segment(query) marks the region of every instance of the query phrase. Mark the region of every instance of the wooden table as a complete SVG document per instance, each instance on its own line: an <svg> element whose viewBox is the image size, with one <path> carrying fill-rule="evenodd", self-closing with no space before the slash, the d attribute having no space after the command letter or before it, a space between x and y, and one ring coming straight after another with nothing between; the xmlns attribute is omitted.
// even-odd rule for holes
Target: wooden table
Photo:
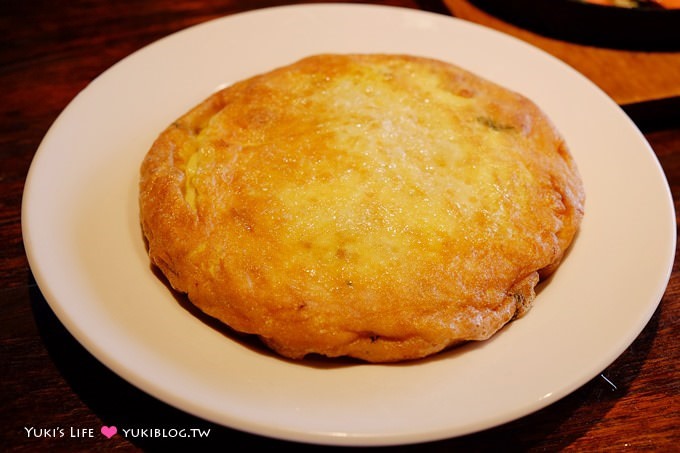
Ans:
<svg viewBox="0 0 680 453"><path fill-rule="evenodd" d="M191 0L102 1L75 0L67 2L36 0L3 2L0 8L0 84L2 88L0 150L0 331L2 385L1 396L0 451L24 451L157 450L171 445L169 440L88 437L89 431L110 424L144 427L210 428L209 438L179 441L200 451L221 448L225 452L254 447L276 448L290 444L239 432L200 420L147 396L108 370L80 346L55 317L34 282L23 249L20 219L20 206L25 177L37 145L62 109L96 76L132 52L168 34L197 23L244 10L287 3L282 1ZM680 414L677 325L680 302L680 272L677 261L664 298L646 328L628 349L599 376L552 406L502 426L472 435L423 445L394 448L399 451L478 451L482 450L553 451L678 451L680 443ZM677 77L666 86L668 76L679 71L680 66L669 65L654 77L665 85L622 84L619 74L599 70L597 60L589 66L587 58L569 62L594 79L622 104L675 96L680 83ZM640 119L643 131L664 168L673 193L676 210L680 201L680 124L656 114L651 106ZM504 30L570 59L569 43L547 40L490 17L463 1L392 1L372 2L452 14ZM658 71L657 61L670 61L678 55L614 51L580 48L578 55L605 54L618 70L638 74L644 70ZM29 437L25 429L33 427L60 436L59 428L66 430L65 437ZM295 444L296 449L307 451L318 447ZM81 437L72 437L70 429L80 430Z"/></svg>

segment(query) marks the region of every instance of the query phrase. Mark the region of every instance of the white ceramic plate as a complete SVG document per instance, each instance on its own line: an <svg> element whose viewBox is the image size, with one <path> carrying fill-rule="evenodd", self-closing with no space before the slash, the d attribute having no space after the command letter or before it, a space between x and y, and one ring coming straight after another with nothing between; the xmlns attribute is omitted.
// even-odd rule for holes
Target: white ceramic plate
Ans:
<svg viewBox="0 0 680 453"><path fill-rule="evenodd" d="M106 71L77 96L54 123L37 152L27 180L23 205L23 232L30 265L43 294L64 325L95 356L122 377L157 398L200 417L241 430L289 440L339 445L386 445L427 441L466 434L507 422L551 404L597 375L631 344L658 306L669 277L675 249L675 220L669 188L657 160L641 134L615 104L590 82L561 62L528 45L494 31L441 15L398 8L328 4L267 9L218 19L169 36L133 54ZM586 217L573 249L553 279L541 289L533 310L489 341L467 346L423 361L399 365L343 365L292 363L248 347L207 326L181 306L151 271L138 223L137 190L139 164L156 135L176 118L219 87L317 52L390 52L423 55L450 61L529 96L545 110L567 139L584 178L587 194Z"/></svg>

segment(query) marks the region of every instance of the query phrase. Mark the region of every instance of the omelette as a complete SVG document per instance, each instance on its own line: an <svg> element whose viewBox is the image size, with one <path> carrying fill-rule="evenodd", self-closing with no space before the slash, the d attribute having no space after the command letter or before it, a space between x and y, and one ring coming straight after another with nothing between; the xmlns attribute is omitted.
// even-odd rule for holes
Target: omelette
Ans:
<svg viewBox="0 0 680 453"><path fill-rule="evenodd" d="M351 357L368 362L394 362L424 358L463 342L487 340L509 322L525 314L533 304L537 282L555 272L576 235L584 213L584 187L566 142L549 119L532 100L448 62L410 55L380 54L316 54L233 84L212 94L161 132L142 161L139 196L141 225L151 260L175 290L186 294L193 305L237 332L252 334L283 357L299 360L310 356Z"/></svg>

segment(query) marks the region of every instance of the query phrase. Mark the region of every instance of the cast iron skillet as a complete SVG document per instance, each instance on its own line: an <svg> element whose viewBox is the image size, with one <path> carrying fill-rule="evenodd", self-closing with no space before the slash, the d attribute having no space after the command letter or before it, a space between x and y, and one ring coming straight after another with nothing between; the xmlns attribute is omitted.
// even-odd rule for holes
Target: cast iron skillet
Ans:
<svg viewBox="0 0 680 453"><path fill-rule="evenodd" d="M584 3L578 0L471 0L471 2L487 12L509 22L550 37L589 45L640 50L656 50L667 51L680 50L680 9L666 9L650 6L642 6L635 8L626 8Z"/></svg>

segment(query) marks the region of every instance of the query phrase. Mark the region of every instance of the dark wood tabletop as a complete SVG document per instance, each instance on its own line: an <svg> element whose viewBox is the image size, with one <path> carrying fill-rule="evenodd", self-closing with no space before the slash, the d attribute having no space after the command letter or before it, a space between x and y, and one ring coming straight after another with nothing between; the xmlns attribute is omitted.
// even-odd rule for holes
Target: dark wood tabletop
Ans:
<svg viewBox="0 0 680 453"><path fill-rule="evenodd" d="M31 160L48 128L68 103L98 75L133 52L162 37L195 24L250 9L300 2L229 0L126 0L10 1L0 3L0 282L0 368L2 386L0 396L0 451L162 450L176 444L200 451L235 451L255 447L274 448L288 446L304 451L322 448L251 435L201 420L154 399L115 375L84 349L57 319L34 281L25 253L21 228L22 191ZM666 294L646 327L628 349L599 375L568 396L546 408L498 427L466 436L424 444L389 448L401 451L680 451L680 388L678 326L680 307L680 268L676 260ZM677 213L680 205L680 105L674 97L646 99L649 88L643 83L623 84L646 70L667 85L663 88L672 94L680 88L680 79L668 83L663 71L677 71L680 67L659 65L659 61L677 62L678 53L611 51L580 46L577 53L570 53L570 44L526 33L480 11L463 1L391 1L363 2L426 10L445 15L454 15L511 33L563 56L587 55L580 60L568 61L599 84L629 111L656 153L669 181ZM108 439L98 432L106 424L146 427L176 427L211 430L208 437L195 439L129 438L118 435ZM630 71L630 77L619 73L608 75L590 55L606 53L607 62L620 61L617 71Z"/></svg>

